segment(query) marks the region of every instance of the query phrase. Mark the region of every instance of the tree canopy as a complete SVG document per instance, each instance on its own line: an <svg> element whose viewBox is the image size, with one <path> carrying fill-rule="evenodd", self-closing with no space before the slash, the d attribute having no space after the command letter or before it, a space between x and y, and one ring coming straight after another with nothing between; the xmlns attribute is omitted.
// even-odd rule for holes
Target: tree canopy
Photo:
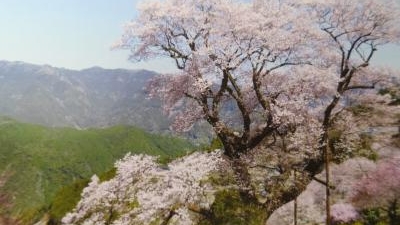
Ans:
<svg viewBox="0 0 400 225"><path fill-rule="evenodd" d="M224 145L226 154L234 158L256 146L267 137L295 132L299 127L306 126L308 136L321 133L321 128L328 125L339 101L344 95L352 90L373 88L387 71L370 66L370 61L380 45L398 41L400 31L395 24L399 14L394 1L345 1L341 0L321 1L291 1L259 0L246 2L229 0L170 0L166 1L145 1L139 5L139 17L126 25L126 31L115 47L131 49L131 59L140 60L157 57L171 57L181 71L177 74L157 77L149 86L150 96L159 96L163 99L165 111L175 118L173 129L186 132L197 120L204 119L211 124ZM223 113L226 106L234 106L233 113Z"/></svg>
<svg viewBox="0 0 400 225"><path fill-rule="evenodd" d="M393 74L390 69L377 67L370 62L381 45L400 41L399 8L395 1L355 0L351 1L339 0L299 0L262 0L246 1L224 0L148 0L139 4L139 16L126 25L125 33L115 47L131 50L130 58L135 61L158 57L172 58L180 71L175 74L164 74L153 79L148 86L149 96L162 98L164 111L174 119L173 130L188 131L198 120L205 120L211 125L223 145L223 154L233 170L241 193L263 206L268 214L283 204L295 198L323 167L323 162L327 161L329 133L335 124L350 124L352 119L345 112L346 105L359 100L358 95L362 92L364 100L371 100L375 89L383 85L388 85ZM259 158L257 154L267 155L269 159L261 167L274 170L281 178L263 181L263 190L268 194L258 194L249 171ZM293 179L294 173L302 173L301 179ZM281 186L281 182L290 182L290 188Z"/></svg>

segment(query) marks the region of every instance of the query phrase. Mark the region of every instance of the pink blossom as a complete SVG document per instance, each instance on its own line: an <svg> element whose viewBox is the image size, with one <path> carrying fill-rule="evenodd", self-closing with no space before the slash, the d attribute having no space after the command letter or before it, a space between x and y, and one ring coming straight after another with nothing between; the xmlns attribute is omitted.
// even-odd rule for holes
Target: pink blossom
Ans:
<svg viewBox="0 0 400 225"><path fill-rule="evenodd" d="M336 223L346 223L354 221L359 217L358 213L354 207L350 204L344 203L338 203L331 206L331 213L332 221Z"/></svg>
<svg viewBox="0 0 400 225"><path fill-rule="evenodd" d="M218 169L220 164L223 160L220 151L215 151L210 153L203 153L197 152L174 161L163 168L155 162L156 157L144 155L135 155L127 154L123 159L116 162L117 174L113 179L104 182L100 182L97 176L93 176L91 181L88 186L83 191L81 199L73 211L67 214L62 220L63 224L105 224L108 219L115 215L120 215L112 221L112 224L150 224L157 219L161 221L171 212L176 216L172 219L178 224L191 224L192 219L187 208L193 205L206 209L210 207L211 201L207 198L213 191L210 185L205 182L209 173Z"/></svg>
<svg viewBox="0 0 400 225"><path fill-rule="evenodd" d="M362 209L366 208L377 207L388 208L394 202L400 200L400 157L398 156L391 159L383 160L378 163L376 169L367 174L353 185L352 195L350 197L352 201L357 207Z"/></svg>

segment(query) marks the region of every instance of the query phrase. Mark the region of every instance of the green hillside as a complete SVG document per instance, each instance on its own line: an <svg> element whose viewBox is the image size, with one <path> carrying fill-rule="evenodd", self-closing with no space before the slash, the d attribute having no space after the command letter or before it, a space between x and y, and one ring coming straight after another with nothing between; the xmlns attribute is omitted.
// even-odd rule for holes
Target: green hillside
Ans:
<svg viewBox="0 0 400 225"><path fill-rule="evenodd" d="M115 161L124 156L127 152L160 155L164 159L184 154L193 147L188 142L181 139L147 133L140 129L126 126L117 126L105 129L76 130L71 128L49 128L37 125L20 123L8 118L0 118L0 204L0 214L23 217L25 221L32 219L48 208L56 192L62 187L70 184L74 181L90 177L94 174L101 174L110 169Z"/></svg>

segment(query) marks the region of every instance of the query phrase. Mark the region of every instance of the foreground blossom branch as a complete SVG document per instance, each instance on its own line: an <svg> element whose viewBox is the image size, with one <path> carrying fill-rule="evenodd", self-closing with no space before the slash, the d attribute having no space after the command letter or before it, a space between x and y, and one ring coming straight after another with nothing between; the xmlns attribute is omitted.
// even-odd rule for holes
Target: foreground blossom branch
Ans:
<svg viewBox="0 0 400 225"><path fill-rule="evenodd" d="M207 182L201 182L207 180L207 176L213 171L217 171L223 162L220 151L216 151L211 153L195 153L172 162L165 167L158 165L155 157L143 155L127 155L115 164L117 171L115 178L104 182L100 182L97 176L93 176L88 186L82 191L82 198L74 210L66 215L62 220L63 224L149 224L155 221L160 221L155 224L163 224L164 220L166 225L170 220L174 220L179 224L191 224L192 216L189 211L192 205L199 209L208 209L211 201L206 198L213 191Z"/></svg>

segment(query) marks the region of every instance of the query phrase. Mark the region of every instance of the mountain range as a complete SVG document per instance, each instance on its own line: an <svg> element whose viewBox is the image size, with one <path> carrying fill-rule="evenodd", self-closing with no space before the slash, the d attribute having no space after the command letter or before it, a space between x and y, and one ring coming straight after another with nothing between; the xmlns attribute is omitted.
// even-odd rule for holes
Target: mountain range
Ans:
<svg viewBox="0 0 400 225"><path fill-rule="evenodd" d="M194 147L189 141L171 136L169 128L170 120L162 113L160 100L148 98L145 89L147 82L158 73L142 70L108 69L97 67L80 70L72 70L44 65L37 65L21 62L0 61L0 224L30 224L46 214L58 219L75 205L80 196L80 192L93 174L109 176L107 171L111 169L114 162L122 157L128 152L158 155L165 161L186 153ZM188 135L192 140L210 136L209 130L198 124L197 129Z"/></svg>
<svg viewBox="0 0 400 225"><path fill-rule="evenodd" d="M144 88L148 80L155 76L155 72L143 70L105 69L98 67L94 67L77 71L45 65L36 65L20 62L0 61L0 115L9 116L20 121L52 127L73 127L79 129L91 127L106 127L119 124L135 125L152 132L164 132L168 130L169 122L167 117L161 113L160 101L147 98Z"/></svg>

